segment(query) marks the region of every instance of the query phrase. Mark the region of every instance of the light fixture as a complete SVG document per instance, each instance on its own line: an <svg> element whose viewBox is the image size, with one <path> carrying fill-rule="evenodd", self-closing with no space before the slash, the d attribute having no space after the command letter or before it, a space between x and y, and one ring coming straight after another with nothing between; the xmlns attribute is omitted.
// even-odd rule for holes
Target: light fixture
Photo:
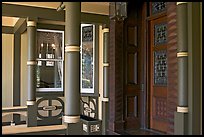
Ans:
<svg viewBox="0 0 204 137"><path fill-rule="evenodd" d="M52 44L52 48L55 49L55 44Z"/></svg>
<svg viewBox="0 0 204 137"><path fill-rule="evenodd" d="M109 9L110 7L109 11L110 13L109 12L110 16L110 19L122 21L120 20L124 20L127 16L127 2L110 2L110 4Z"/></svg>

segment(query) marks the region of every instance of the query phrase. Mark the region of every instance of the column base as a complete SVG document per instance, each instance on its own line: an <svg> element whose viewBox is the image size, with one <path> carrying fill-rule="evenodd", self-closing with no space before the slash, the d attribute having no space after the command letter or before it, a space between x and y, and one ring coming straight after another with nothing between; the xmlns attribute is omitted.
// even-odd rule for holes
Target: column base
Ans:
<svg viewBox="0 0 204 137"><path fill-rule="evenodd" d="M174 112L174 134L177 135L187 135L188 133L188 113L176 112Z"/></svg>
<svg viewBox="0 0 204 137"><path fill-rule="evenodd" d="M107 135L108 121L108 102L102 102L102 135Z"/></svg>
<svg viewBox="0 0 204 137"><path fill-rule="evenodd" d="M67 124L66 122L67 127L66 131L66 135L83 135L82 132L82 123L80 122L76 123L69 123Z"/></svg>
<svg viewBox="0 0 204 137"><path fill-rule="evenodd" d="M35 104L33 105L27 105L27 127L33 127L37 126L37 105Z"/></svg>

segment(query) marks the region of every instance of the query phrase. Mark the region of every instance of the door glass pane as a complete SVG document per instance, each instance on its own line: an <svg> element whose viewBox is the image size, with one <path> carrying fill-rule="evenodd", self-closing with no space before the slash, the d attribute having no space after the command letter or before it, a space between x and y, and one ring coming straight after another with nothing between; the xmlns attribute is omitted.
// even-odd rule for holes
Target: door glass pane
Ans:
<svg viewBox="0 0 204 137"><path fill-rule="evenodd" d="M162 24L158 24L154 26L154 43L155 41L154 45L156 46L158 45L165 44L167 41L167 24L163 24L165 23Z"/></svg>
<svg viewBox="0 0 204 137"><path fill-rule="evenodd" d="M166 50L163 50L159 51L155 51L154 54L154 85L166 85L167 83L167 59Z"/></svg>
<svg viewBox="0 0 204 137"><path fill-rule="evenodd" d="M166 2L152 2L152 14L156 14L166 10Z"/></svg>

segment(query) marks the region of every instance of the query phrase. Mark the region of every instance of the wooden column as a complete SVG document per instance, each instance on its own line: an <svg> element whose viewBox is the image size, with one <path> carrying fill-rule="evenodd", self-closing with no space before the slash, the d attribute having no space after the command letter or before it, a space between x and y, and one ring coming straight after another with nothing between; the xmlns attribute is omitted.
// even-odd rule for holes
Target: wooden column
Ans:
<svg viewBox="0 0 204 137"><path fill-rule="evenodd" d="M187 134L188 126L188 81L188 25L187 6L187 2L177 2L177 20L178 40L178 47L177 51L178 65L178 101L177 112L175 112L175 116L174 121L175 119L174 125L175 123L174 129L174 133L176 134L183 135Z"/></svg>
<svg viewBox="0 0 204 137"><path fill-rule="evenodd" d="M27 23L28 41L28 58L27 62L28 76L28 90L27 107L27 126L30 127L37 126L37 113L36 96L36 69L37 63L36 59L37 51L36 42L37 44L36 37L36 21L32 20L28 20Z"/></svg>
<svg viewBox="0 0 204 137"><path fill-rule="evenodd" d="M108 74L109 64L109 58L108 54L109 42L109 28L103 28L103 90L102 107L102 126L103 124L102 130L102 134L105 135L107 134L108 118L108 113L109 113L108 109L109 103L108 104L109 100L109 87L108 83L109 83L108 79L109 73Z"/></svg>
<svg viewBox="0 0 204 137"><path fill-rule="evenodd" d="M80 124L80 42L81 14L81 3L79 2L64 2L66 10L65 13L65 92L65 115L63 118L65 123L67 123L67 134L71 135L72 134L80 134L78 130L78 133L77 131L80 127L79 122Z"/></svg>
<svg viewBox="0 0 204 137"><path fill-rule="evenodd" d="M124 127L123 114L123 61L122 63L123 57L123 21L110 20L110 37L109 56L109 117L108 130L109 134L115 134L116 131L122 131Z"/></svg>

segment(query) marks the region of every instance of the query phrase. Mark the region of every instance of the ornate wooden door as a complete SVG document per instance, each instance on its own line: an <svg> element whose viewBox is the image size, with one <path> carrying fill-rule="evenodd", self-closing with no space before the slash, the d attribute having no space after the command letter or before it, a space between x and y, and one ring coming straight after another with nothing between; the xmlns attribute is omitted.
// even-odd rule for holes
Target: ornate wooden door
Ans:
<svg viewBox="0 0 204 137"><path fill-rule="evenodd" d="M167 77L167 26L167 21L166 16L162 16L157 18L150 21L150 65L150 116L150 128L156 130L164 132L168 131L167 130L167 82L168 84Z"/></svg>

